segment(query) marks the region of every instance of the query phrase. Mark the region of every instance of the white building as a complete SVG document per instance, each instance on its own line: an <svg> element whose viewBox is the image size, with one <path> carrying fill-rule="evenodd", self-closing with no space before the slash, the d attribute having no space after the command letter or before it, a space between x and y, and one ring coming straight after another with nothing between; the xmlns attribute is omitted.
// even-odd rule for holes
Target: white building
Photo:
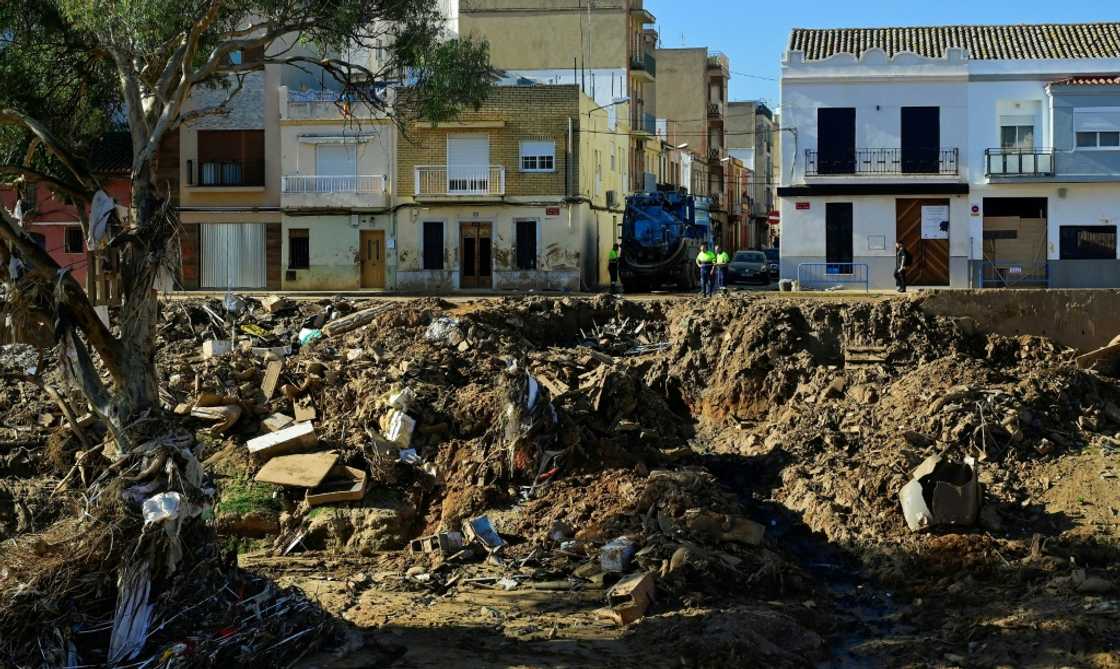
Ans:
<svg viewBox="0 0 1120 669"><path fill-rule="evenodd" d="M893 287L894 242L901 241L915 258L908 278L911 285L960 287L997 286L1089 287L1120 286L1116 225L1120 222L1120 57L1120 23L1089 24L794 30L783 63L781 90L782 143L780 200L782 276L817 285L868 280L872 288Z"/></svg>

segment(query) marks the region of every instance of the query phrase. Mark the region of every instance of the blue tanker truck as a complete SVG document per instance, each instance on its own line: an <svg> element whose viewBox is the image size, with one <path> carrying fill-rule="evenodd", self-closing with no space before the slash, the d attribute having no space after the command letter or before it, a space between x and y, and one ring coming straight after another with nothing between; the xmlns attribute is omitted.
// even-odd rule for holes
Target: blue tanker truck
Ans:
<svg viewBox="0 0 1120 669"><path fill-rule="evenodd" d="M681 290L692 290L698 286L698 271L694 261L702 243L711 243L710 199L672 191L635 194L627 197L622 227L620 269L621 280L628 292L674 287Z"/></svg>

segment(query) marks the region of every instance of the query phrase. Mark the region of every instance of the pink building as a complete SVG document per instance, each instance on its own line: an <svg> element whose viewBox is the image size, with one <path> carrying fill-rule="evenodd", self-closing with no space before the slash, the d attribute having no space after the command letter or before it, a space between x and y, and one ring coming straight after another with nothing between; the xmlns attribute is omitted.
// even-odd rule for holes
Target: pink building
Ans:
<svg viewBox="0 0 1120 669"><path fill-rule="evenodd" d="M24 223L28 230L61 267L70 267L76 280L84 286L86 270L86 246L76 209L39 183L23 201ZM93 151L90 159L105 191L121 206L130 205L130 184L131 146L127 133L115 133L105 137ZM14 211L17 197L15 188L0 185L0 203L9 211Z"/></svg>

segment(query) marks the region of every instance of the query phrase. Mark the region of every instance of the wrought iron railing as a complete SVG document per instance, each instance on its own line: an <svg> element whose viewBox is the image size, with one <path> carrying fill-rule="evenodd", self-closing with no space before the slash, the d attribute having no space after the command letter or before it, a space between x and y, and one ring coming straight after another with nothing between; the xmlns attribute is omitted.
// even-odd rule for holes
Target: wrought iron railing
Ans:
<svg viewBox="0 0 1120 669"><path fill-rule="evenodd" d="M819 150L806 149L806 176L852 175L857 176L900 175L931 175L954 176L959 175L959 148L926 149L922 148L862 148L849 151L830 151L823 155Z"/></svg>

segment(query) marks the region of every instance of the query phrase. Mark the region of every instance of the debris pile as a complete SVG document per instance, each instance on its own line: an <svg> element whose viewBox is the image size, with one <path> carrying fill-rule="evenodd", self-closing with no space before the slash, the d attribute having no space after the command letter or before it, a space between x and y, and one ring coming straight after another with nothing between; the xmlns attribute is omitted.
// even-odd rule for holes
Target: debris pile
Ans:
<svg viewBox="0 0 1120 669"><path fill-rule="evenodd" d="M165 304L158 351L163 402L200 443L189 450L213 479L213 530L242 550L290 561L306 554L377 560L400 576L399 589L438 598L474 591L589 596L604 621L629 629L695 611L720 611L778 629L799 629L800 657L820 659L827 651L819 618L840 614L821 582L820 570L856 569L910 592L918 590L913 562L949 554L1038 562L1041 557L1022 537L1056 531L1040 504L1039 467L1096 447L1104 452L1120 444L1120 393L1114 383L1046 340L978 335L966 322L932 317L907 300L845 302L738 297L723 301L718 312L702 301L630 302L611 297L503 299L474 303L264 299L231 296L225 300L183 300ZM32 445L53 438L56 464L38 466L51 472L76 506L104 469L83 464L85 452L52 404L39 405L52 422L20 414ZM207 509L210 499L160 481L131 510L136 518L147 501L162 527L174 527L171 493L183 494L180 509ZM289 628L245 631L277 642L321 625L302 600L294 599ZM31 514L6 512L4 499L34 496L25 490L6 492L0 477L0 532L25 538ZM1114 573L1078 572L1067 562L1046 573L1073 588L1100 588ZM221 601L226 608L243 606L251 591L230 586L242 599ZM142 591L142 572L126 572L121 582ZM164 529L159 547L165 556L175 534ZM788 656L749 651L758 663ZM785 611L761 610L772 600L787 603ZM263 657L263 645L240 645ZM171 625L157 636L171 642Z"/></svg>

